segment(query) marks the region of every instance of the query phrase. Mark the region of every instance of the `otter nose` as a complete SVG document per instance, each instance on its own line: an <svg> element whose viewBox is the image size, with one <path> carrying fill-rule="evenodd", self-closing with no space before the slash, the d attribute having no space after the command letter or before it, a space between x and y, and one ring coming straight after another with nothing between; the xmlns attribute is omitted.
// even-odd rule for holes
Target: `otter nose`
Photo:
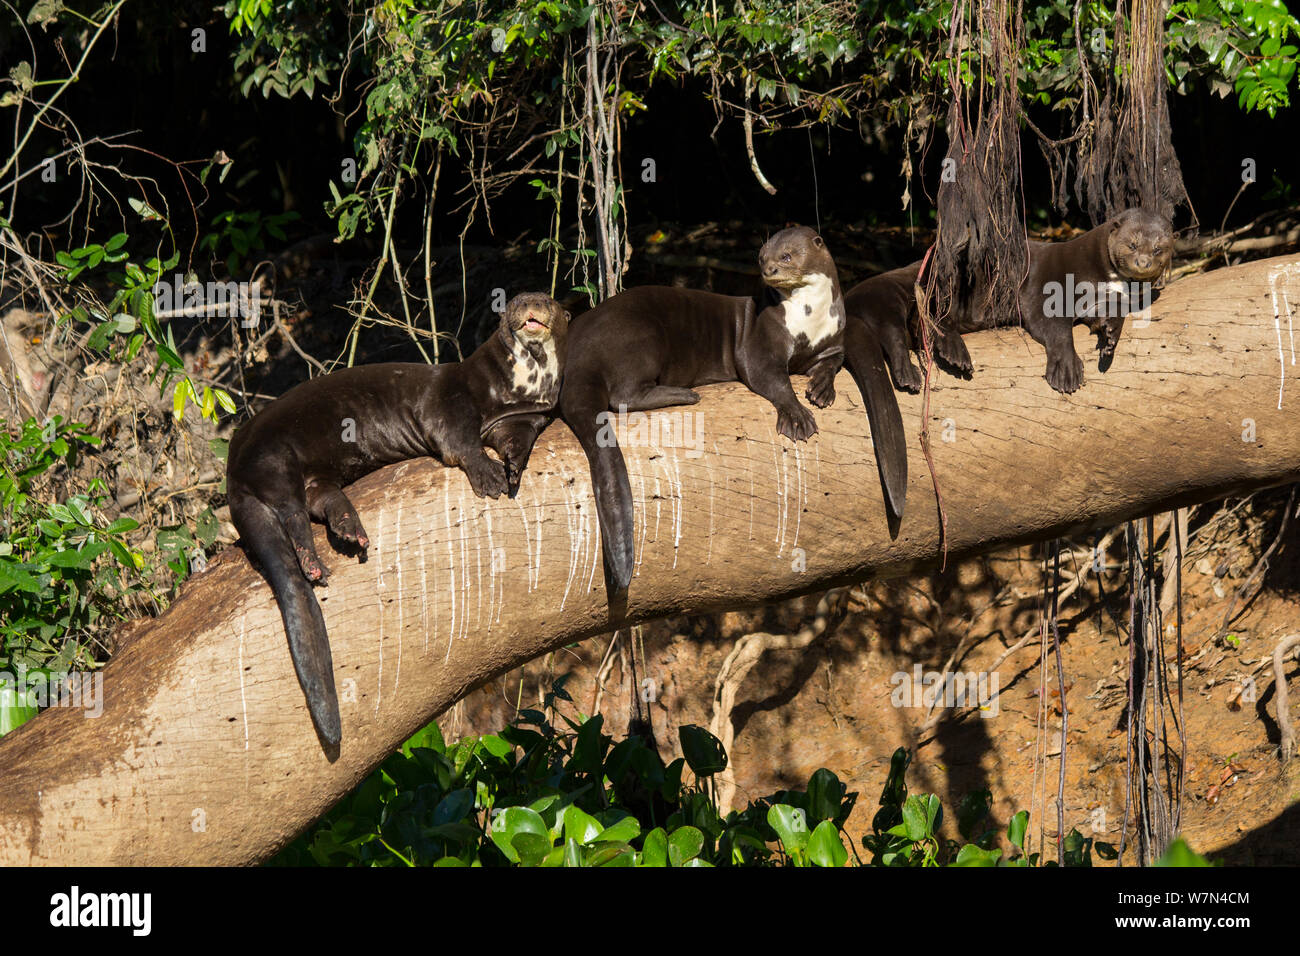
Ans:
<svg viewBox="0 0 1300 956"><path fill-rule="evenodd" d="M1144 271L1150 268L1152 261L1150 254L1140 254L1135 257L1135 264L1139 269Z"/></svg>

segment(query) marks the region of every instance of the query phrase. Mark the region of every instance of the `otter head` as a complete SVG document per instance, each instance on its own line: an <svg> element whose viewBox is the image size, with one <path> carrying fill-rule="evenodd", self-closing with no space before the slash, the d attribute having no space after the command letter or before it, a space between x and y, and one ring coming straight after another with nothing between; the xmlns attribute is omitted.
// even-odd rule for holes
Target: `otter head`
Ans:
<svg viewBox="0 0 1300 956"><path fill-rule="evenodd" d="M517 295L508 302L501 321L501 331L508 345L517 345L535 354L544 350L549 341L559 347L566 336L570 314L557 302L545 293L530 292Z"/></svg>
<svg viewBox="0 0 1300 956"><path fill-rule="evenodd" d="M763 282L770 287L785 293L811 282L816 274L835 278L834 264L822 238L810 227L794 226L779 231L762 246L759 253L759 265Z"/></svg>
<svg viewBox="0 0 1300 956"><path fill-rule="evenodd" d="M1170 265L1174 244L1171 224L1153 211L1135 208L1125 210L1113 220L1113 228L1108 238L1108 252L1112 268L1121 279L1132 281L1155 281L1163 275Z"/></svg>
<svg viewBox="0 0 1300 956"><path fill-rule="evenodd" d="M1107 252L1113 276L1125 284L1141 283L1143 287L1138 299L1129 301L1128 309L1138 310L1151 302L1153 288L1158 288L1171 262L1174 242L1171 224L1157 213L1147 209L1129 208L1120 213L1112 222L1112 228L1107 238ZM1123 328L1125 310L1120 310L1121 314L1101 314L1089 325L1100 337L1101 360L1099 366L1104 371L1113 356Z"/></svg>

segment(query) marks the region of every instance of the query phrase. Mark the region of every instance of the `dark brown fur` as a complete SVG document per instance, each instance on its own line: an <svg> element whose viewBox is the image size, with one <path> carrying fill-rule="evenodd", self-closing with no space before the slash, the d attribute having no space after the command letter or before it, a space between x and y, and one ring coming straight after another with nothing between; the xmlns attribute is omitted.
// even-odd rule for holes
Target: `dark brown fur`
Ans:
<svg viewBox="0 0 1300 956"><path fill-rule="evenodd" d="M792 227L772 236L759 253L760 270L767 288L761 299L666 287L641 287L612 297L575 321L560 403L562 415L583 446L590 463L604 550L607 587L613 604L629 587L634 562L632 494L623 457L616 441L601 438L601 421L609 411L638 411L699 402L694 386L738 380L777 407L777 431L791 440L804 441L817 432L815 418L794 396L790 373L810 375L805 397L817 407L828 407L834 400L834 378L845 358L843 308L835 265L821 238L807 227Z"/></svg>
<svg viewBox="0 0 1300 956"><path fill-rule="evenodd" d="M1107 369L1121 335L1126 311L1144 303L1119 298L1114 309L1095 307L1078 314L1072 309L1063 314L1052 314L1054 289L1082 288L1085 284L1102 291L1110 283L1150 283L1158 279L1169 267L1174 242L1170 224L1145 210L1128 209L1113 220L1075 239L1057 243L1029 242L1029 271L1018 292L1019 314L998 315L974 310L959 311L948 317L933 343L936 358L949 369L968 376L973 367L961 335L969 332L1020 325L1047 350L1047 379L1054 389L1066 393L1076 391L1083 383L1083 365L1073 346L1072 326L1078 321L1087 325L1101 340L1100 370ZM849 323L861 322L880 340L897 388L918 392L922 379L908 353L919 344L914 287L921 263L917 262L858 283L844 297Z"/></svg>
<svg viewBox="0 0 1300 956"><path fill-rule="evenodd" d="M533 444L557 400L569 315L548 296L534 293L517 296L508 304L497 333L460 364L385 363L345 369L298 385L238 429L230 443L227 476L231 516L245 546L262 564L281 610L294 663L316 726L326 744L338 744L341 730L330 651L323 618L308 581L325 582L329 573L315 551L309 520L321 521L337 539L364 550L369 538L343 488L365 474L397 461L426 456L463 470L477 496L514 495ZM545 370L548 344L554 348L554 369ZM500 463L486 455L485 445L500 453Z"/></svg>

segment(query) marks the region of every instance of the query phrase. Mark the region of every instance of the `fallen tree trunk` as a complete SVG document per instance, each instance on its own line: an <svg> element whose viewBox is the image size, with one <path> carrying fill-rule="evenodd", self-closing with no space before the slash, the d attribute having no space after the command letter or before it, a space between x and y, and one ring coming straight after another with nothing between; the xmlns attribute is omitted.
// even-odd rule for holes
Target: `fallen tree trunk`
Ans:
<svg viewBox="0 0 1300 956"><path fill-rule="evenodd" d="M372 537L365 564L335 554L330 586L318 591L332 640L345 734L336 760L322 753L296 681L272 594L238 549L230 549L192 580L167 614L137 625L105 671L103 716L87 720L79 709L51 708L0 743L0 864L242 864L268 857L339 799L402 740L478 685L549 650L608 630L597 527L585 459L566 427L556 424L540 440L517 500L476 500L462 474L419 459L368 476L349 491ZM947 511L948 559L1012 543L1055 536L1300 478L1300 385L1283 291L1300 303L1300 258L1250 264L1186 280L1165 291L1146 327L1129 326L1109 373L1097 374L1092 340L1077 329L1079 353L1090 358L1086 385L1071 397L1052 392L1043 379L1044 351L1016 330L969 337L977 374L969 383L942 376L930 400L934 458ZM704 427L698 448L625 448L636 501L638 553L627 622L769 602L876 575L901 575L939 562L939 514L919 444L922 398L899 395L912 444L908 509L897 538L890 540L861 398L844 372L834 407L817 413L821 434L797 447L776 435L773 408L738 385L706 388L701 405L682 411Z"/></svg>

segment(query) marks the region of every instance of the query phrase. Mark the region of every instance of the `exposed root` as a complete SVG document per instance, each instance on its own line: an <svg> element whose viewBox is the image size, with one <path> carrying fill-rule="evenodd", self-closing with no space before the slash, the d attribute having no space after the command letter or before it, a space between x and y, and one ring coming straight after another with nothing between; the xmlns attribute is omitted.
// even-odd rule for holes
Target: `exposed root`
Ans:
<svg viewBox="0 0 1300 956"><path fill-rule="evenodd" d="M799 631L791 634L776 634L755 631L740 638L724 661L716 679L710 732L719 739L729 754L734 740L734 727L731 720L737 693L748 673L769 650L800 650L834 631L846 614L849 588L837 588L826 592L819 601L813 616ZM733 769L734 761L729 761L728 767L715 777L719 812L724 815L728 812L736 790Z"/></svg>
<svg viewBox="0 0 1300 956"><path fill-rule="evenodd" d="M1284 667L1284 660L1291 651L1300 647L1300 632L1283 638L1273 650L1273 665L1276 693L1277 717L1280 733L1280 751L1283 762L1288 761L1295 755L1296 747L1295 732L1289 715L1288 692Z"/></svg>

